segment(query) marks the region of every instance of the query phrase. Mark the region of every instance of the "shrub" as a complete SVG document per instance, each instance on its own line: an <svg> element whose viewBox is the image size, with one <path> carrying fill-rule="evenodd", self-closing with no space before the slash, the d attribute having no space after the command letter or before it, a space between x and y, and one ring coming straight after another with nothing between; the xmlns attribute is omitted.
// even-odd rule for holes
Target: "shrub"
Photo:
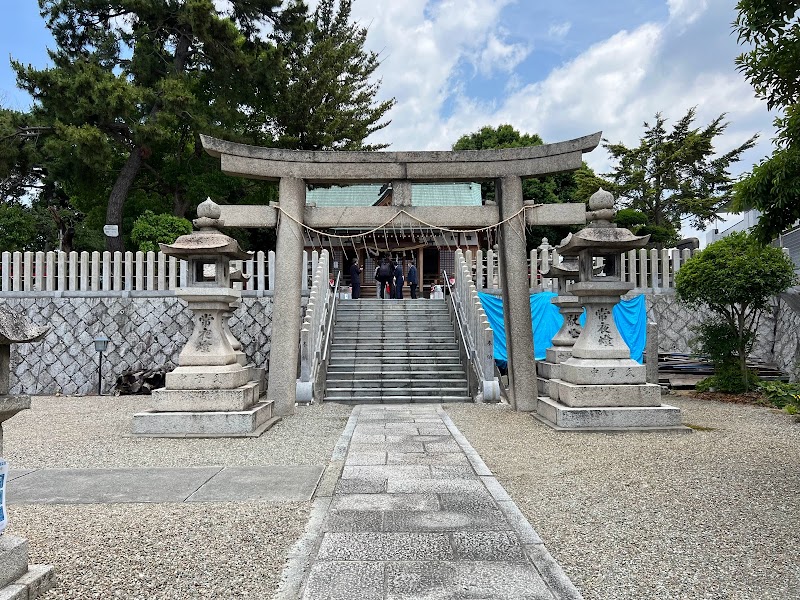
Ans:
<svg viewBox="0 0 800 600"><path fill-rule="evenodd" d="M758 383L758 388L767 400L776 407L784 409L790 414L797 414L800 410L800 384L785 383L778 381L762 381Z"/></svg>
<svg viewBox="0 0 800 600"><path fill-rule="evenodd" d="M738 363L742 389L747 390L753 387L752 378L747 369L746 359L755 339L755 331L762 313L770 310L770 299L795 283L794 266L779 248L761 246L753 236L740 231L711 244L686 262L675 276L677 297L683 302L691 306L708 308L715 317L700 328L699 344L704 353L708 353L717 365Z"/></svg>
<svg viewBox="0 0 800 600"><path fill-rule="evenodd" d="M131 234L131 238L141 252L159 251L159 243L172 244L178 237L193 232L192 223L186 219L167 214L155 214L147 209L135 222Z"/></svg>

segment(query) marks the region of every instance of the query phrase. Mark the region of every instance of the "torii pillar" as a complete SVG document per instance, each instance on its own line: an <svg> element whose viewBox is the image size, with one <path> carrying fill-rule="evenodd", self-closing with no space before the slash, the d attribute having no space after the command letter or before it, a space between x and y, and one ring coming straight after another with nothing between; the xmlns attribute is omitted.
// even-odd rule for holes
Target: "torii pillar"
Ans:
<svg viewBox="0 0 800 600"><path fill-rule="evenodd" d="M271 345L269 359L267 401L273 401L273 412L281 416L293 414L296 400L296 384L299 355L299 335L302 324L301 305L301 282L298 276L302 271L302 257L304 238L302 226L306 200L306 183L302 178L282 177L279 183L279 200L283 214L277 230L277 240L275 256L275 288L273 296L273 311Z"/></svg>
<svg viewBox="0 0 800 600"><path fill-rule="evenodd" d="M601 132L559 143L530 147L493 150L442 152L307 152L249 146L200 135L204 147L210 155L221 158L222 172L247 178L279 181L279 206L220 206L225 227L278 227L272 333L267 398L273 401L274 415L291 415L295 408L301 322L301 267L303 244L302 224L317 229L348 227L371 229L388 223L408 227L423 225L430 228L479 229L500 224L505 314L512 405L519 411L535 411L537 402L537 386L530 312L525 233L526 225L561 225L586 223L584 203L539 205L523 211L522 178L574 170L582 165L582 154L596 148L601 138ZM443 206L429 207L411 205L411 182L465 182L496 180L499 204L470 207ZM393 182L393 204L389 206L347 207L305 207L306 184L340 185Z"/></svg>
<svg viewBox="0 0 800 600"><path fill-rule="evenodd" d="M533 349L533 341L528 278L528 267L524 218L511 218L524 208L520 176L507 176L496 181L496 190L502 224L500 228L501 279L504 299L504 320L507 344L510 405L516 410L524 412L535 411L538 399L536 369Z"/></svg>

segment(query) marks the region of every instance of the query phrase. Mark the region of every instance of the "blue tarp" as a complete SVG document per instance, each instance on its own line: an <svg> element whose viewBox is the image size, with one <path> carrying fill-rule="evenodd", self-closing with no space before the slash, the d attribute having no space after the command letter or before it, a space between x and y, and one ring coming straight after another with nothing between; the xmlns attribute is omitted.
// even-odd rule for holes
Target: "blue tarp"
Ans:
<svg viewBox="0 0 800 600"><path fill-rule="evenodd" d="M629 300L623 300L613 307L613 317L620 334L631 350L631 358L642 364L646 338L646 316L645 299L643 295L639 295ZM530 295L530 302L535 354L537 361L545 358L546 349L552 345L552 339L561 327L563 319L557 307L549 302L557 294L550 292L543 292ZM479 297L494 334L494 356L499 365L504 366L507 362L507 354L502 297L479 292ZM585 313L581 317L581 325L585 320Z"/></svg>

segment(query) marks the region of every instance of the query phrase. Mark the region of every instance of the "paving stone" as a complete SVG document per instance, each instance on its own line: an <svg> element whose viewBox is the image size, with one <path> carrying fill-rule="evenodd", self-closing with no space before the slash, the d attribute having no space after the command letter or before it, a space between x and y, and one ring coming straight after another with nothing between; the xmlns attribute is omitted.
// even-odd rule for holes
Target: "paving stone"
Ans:
<svg viewBox="0 0 800 600"><path fill-rule="evenodd" d="M400 452L412 452L423 453L425 450L423 443L415 442L389 443L385 442L383 443L369 444L351 443L350 450L358 452L379 452L384 451L397 453Z"/></svg>
<svg viewBox="0 0 800 600"><path fill-rule="evenodd" d="M459 562L406 562L390 563L386 565L387 599L394 600L444 599L449 600L554 600L552 596L534 570L522 563Z"/></svg>
<svg viewBox="0 0 800 600"><path fill-rule="evenodd" d="M339 562L325 561L314 564L311 569L306 587L302 596L303 600L319 600L323 598L330 600L383 600L384 596L385 567L384 563L368 562Z"/></svg>
<svg viewBox="0 0 800 600"><path fill-rule="evenodd" d="M424 511L414 512L388 511L383 514L383 531L405 531L409 532L444 531L510 530L510 526L499 510L483 510L471 512L443 511Z"/></svg>
<svg viewBox="0 0 800 600"><path fill-rule="evenodd" d="M318 560L336 560L357 561L361 560L378 561L411 560L445 560L453 558L453 551L447 534L439 533L388 533L357 532L353 533L325 533L318 555Z"/></svg>
<svg viewBox="0 0 800 600"><path fill-rule="evenodd" d="M374 494L386 492L386 478L355 478L339 479L335 487L335 494Z"/></svg>
<svg viewBox="0 0 800 600"><path fill-rule="evenodd" d="M394 452L390 450L387 454L387 464L416 464L439 465L469 465L469 461L464 454L452 453L434 453L412 452Z"/></svg>
<svg viewBox="0 0 800 600"><path fill-rule="evenodd" d="M379 511L400 510L412 511L435 510L439 509L439 502L436 494L352 494L333 497L332 508L336 510L375 510Z"/></svg>
<svg viewBox="0 0 800 600"><path fill-rule="evenodd" d="M267 467L227 467L209 481L187 499L192 502L267 501L274 502L306 501L310 500L325 468L317 466L269 466Z"/></svg>
<svg viewBox="0 0 800 600"><path fill-rule="evenodd" d="M438 496L441 504L442 510L465 511L476 511L488 509L497 509L497 504L492 497L487 491L483 491L466 494L460 493L442 493Z"/></svg>
<svg viewBox="0 0 800 600"><path fill-rule="evenodd" d="M520 561L525 560L525 554L518 538L513 532L491 531L457 531L452 533L452 542L458 558L467 560L486 561Z"/></svg>
<svg viewBox="0 0 800 600"><path fill-rule="evenodd" d="M383 443L387 441L385 434L368 434L358 433L354 432L351 439L351 443L358 444L366 444Z"/></svg>
<svg viewBox="0 0 800 600"><path fill-rule="evenodd" d="M182 502L222 469L218 467L198 467L194 468L106 469L40 469L16 480L8 490L8 503L51 503L58 504L91 503L154 502Z"/></svg>
<svg viewBox="0 0 800 600"><path fill-rule="evenodd" d="M34 472L36 470L28 469L9 469L8 476L8 480L11 481L19 478Z"/></svg>
<svg viewBox="0 0 800 600"><path fill-rule="evenodd" d="M383 527L383 522L384 512L376 511L333 510L329 511L323 526L323 531L337 532L382 531Z"/></svg>
<svg viewBox="0 0 800 600"><path fill-rule="evenodd" d="M345 466L377 465L387 464L387 452L349 452L345 462Z"/></svg>
<svg viewBox="0 0 800 600"><path fill-rule="evenodd" d="M477 479L470 480L464 479L449 479L445 480L441 479L389 479L387 486L387 492L399 494L406 493L432 493L436 494L445 493L478 493L485 490L484 483Z"/></svg>
<svg viewBox="0 0 800 600"><path fill-rule="evenodd" d="M465 465L447 465L441 466L435 465L431 465L431 478L438 479L478 479L471 465L467 464Z"/></svg>
<svg viewBox="0 0 800 600"><path fill-rule="evenodd" d="M452 452L463 453L461 448L451 437L448 441L430 442L424 444L426 452L438 452L445 453Z"/></svg>
<svg viewBox="0 0 800 600"><path fill-rule="evenodd" d="M374 466L345 466L342 473L342 478L364 478L417 479L430 477L430 467L423 465L376 465Z"/></svg>

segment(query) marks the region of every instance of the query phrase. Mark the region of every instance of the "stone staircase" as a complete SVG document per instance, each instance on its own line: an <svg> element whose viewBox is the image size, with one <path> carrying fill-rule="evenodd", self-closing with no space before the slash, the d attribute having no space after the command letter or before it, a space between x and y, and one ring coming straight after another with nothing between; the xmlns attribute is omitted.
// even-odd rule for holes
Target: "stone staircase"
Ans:
<svg viewBox="0 0 800 600"><path fill-rule="evenodd" d="M446 302L441 300L392 300L363 299L340 301L337 307L327 377L325 401L353 403L412 403L471 402L465 368L461 363L457 341Z"/></svg>

